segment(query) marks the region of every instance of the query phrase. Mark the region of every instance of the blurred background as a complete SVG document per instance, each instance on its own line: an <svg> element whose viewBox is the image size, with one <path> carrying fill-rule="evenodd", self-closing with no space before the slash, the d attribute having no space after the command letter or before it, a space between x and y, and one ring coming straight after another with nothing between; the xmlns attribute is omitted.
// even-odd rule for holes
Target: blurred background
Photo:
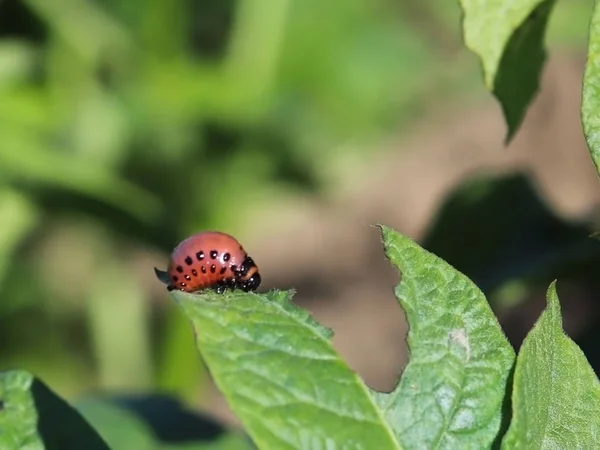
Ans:
<svg viewBox="0 0 600 450"><path fill-rule="evenodd" d="M405 319L392 294L399 277L385 260L375 224L384 223L412 237L468 275L483 289L516 348L545 306L545 290L556 277L567 331L583 348L595 369L600 368L598 349L600 243L588 236L599 228L600 187L581 132L579 109L588 26L593 0L573 0L556 4L548 35L549 56L540 91L513 143L504 148L505 126L499 105L484 88L478 61L462 44L458 3L441 0L283 0L276 2L240 0L0 0L0 369L22 368L33 372L69 401L91 392L129 393L156 392L169 395L232 426L238 423L214 388L194 347L192 330L155 276L152 267L166 268L170 251L182 239L199 230L216 229L234 234L259 265L264 281L260 290L297 288L296 302L310 310L321 323L335 329L334 345L373 389L391 390L407 359Z"/></svg>

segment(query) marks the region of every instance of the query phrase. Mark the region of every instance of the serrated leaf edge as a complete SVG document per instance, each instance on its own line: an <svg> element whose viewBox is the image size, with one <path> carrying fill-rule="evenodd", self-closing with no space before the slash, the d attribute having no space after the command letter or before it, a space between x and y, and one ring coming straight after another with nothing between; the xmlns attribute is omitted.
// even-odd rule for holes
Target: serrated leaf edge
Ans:
<svg viewBox="0 0 600 450"><path fill-rule="evenodd" d="M561 312L561 308L556 286L558 281L555 279L550 284L547 290L546 295L547 304L545 309L543 310L533 326L523 341L521 348L534 338L539 328L546 325L555 339L564 339L571 344L573 350L583 356L587 362L587 357L577 344L568 336L564 330ZM511 423L502 439L501 450L508 449L508 445L513 443L509 439L515 440L510 434L513 424L511 418ZM521 353L520 351L515 364L514 380L517 380L521 371L521 364L519 364L519 358ZM517 391L513 386L511 397L511 402L513 410L517 397ZM596 377L597 385L600 381ZM593 370L590 365L590 370Z"/></svg>
<svg viewBox="0 0 600 450"><path fill-rule="evenodd" d="M405 309L398 294L398 290L403 281L404 273L401 267L397 267L391 262L387 256L387 251L386 236L393 234L410 241L424 252L439 260L454 270L458 275L467 279L474 287L484 299L486 298L479 288L464 274L455 268L445 260L421 247L412 239L383 224L377 224L376 227L380 229L382 241L386 257L392 266L399 271L401 279L394 289L394 293L401 308ZM394 388L391 392L380 392L371 389L375 400L383 410L387 409L390 403L401 393L396 391L401 384L403 372L398 377L397 382ZM503 331L498 318L488 306L491 313L491 317L500 332L502 338L507 345L507 351L512 358L512 369L513 371L516 363L516 355L513 348L508 339ZM411 346L410 331L407 333L406 344L407 342L410 363ZM507 384L507 389L505 393L505 397L510 395L508 392L510 385ZM407 322L410 330L410 323L407 316ZM497 431L501 433L502 429ZM508 379L511 379L509 374Z"/></svg>
<svg viewBox="0 0 600 450"><path fill-rule="evenodd" d="M318 339L329 346L337 356L341 364L345 366L352 375L362 391L367 397L383 427L390 438L390 441L395 445L394 450L403 450L396 436L385 417L375 396L372 395L372 390L366 385L364 381L355 371L351 369L346 361L337 351L332 344L333 330L320 324L312 315L309 311L294 304L291 300L296 291L292 289L287 291L279 290L273 290L268 292L281 293L285 293L285 297L281 296L275 301L267 300L278 306L278 310L295 321L302 326L311 330ZM182 308L186 317L191 323L194 332L196 332L193 321L187 314L185 307L182 306L176 296L186 297L189 301L195 301L189 298L192 294L185 293L178 291L174 291L170 294ZM243 294L254 296L264 300L263 294L251 292ZM215 384L220 385L220 384L215 378ZM203 352L196 346L198 351L202 354ZM201 301L210 302L206 298Z"/></svg>

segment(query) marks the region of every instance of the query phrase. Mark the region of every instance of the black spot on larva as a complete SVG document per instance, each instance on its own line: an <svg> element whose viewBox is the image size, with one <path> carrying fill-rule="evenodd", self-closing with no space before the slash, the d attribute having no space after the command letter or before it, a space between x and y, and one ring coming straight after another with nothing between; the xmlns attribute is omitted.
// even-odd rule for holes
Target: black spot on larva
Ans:
<svg viewBox="0 0 600 450"><path fill-rule="evenodd" d="M213 264L210 269L211 273L215 273L216 271L216 266Z"/></svg>
<svg viewBox="0 0 600 450"><path fill-rule="evenodd" d="M182 273L183 273L183 267L179 265L179 266L176 267L177 272Z"/></svg>
<svg viewBox="0 0 600 450"><path fill-rule="evenodd" d="M216 250L212 250L211 249L210 254L211 259L216 259L218 255L218 251Z"/></svg>
<svg viewBox="0 0 600 450"><path fill-rule="evenodd" d="M196 253L196 258L200 261L202 261L204 258L204 252L202 251L200 251Z"/></svg>
<svg viewBox="0 0 600 450"><path fill-rule="evenodd" d="M192 269L192 275L194 276L198 276L198 273L196 269Z"/></svg>
<svg viewBox="0 0 600 450"><path fill-rule="evenodd" d="M185 282L181 282L180 285L181 287L185 287L186 285L186 283Z"/></svg>
<svg viewBox="0 0 600 450"><path fill-rule="evenodd" d="M232 272L236 273L238 269L237 266L238 265L232 264L230 267L232 271Z"/></svg>
<svg viewBox="0 0 600 450"><path fill-rule="evenodd" d="M221 276L222 275L226 272L227 268L226 266L223 266L220 271Z"/></svg>
<svg viewBox="0 0 600 450"><path fill-rule="evenodd" d="M192 265L193 261L193 259L189 256L188 255L185 259L185 263L188 265Z"/></svg>
<svg viewBox="0 0 600 450"><path fill-rule="evenodd" d="M191 276L187 274L185 275L185 279L189 281L191 280Z"/></svg>
<svg viewBox="0 0 600 450"><path fill-rule="evenodd" d="M178 277L176 276L172 276L172 280L175 282L179 281L178 280Z"/></svg>
<svg viewBox="0 0 600 450"><path fill-rule="evenodd" d="M206 267L204 266L202 266L201 269L202 273L205 274L207 273Z"/></svg>
<svg viewBox="0 0 600 450"><path fill-rule="evenodd" d="M231 256L230 253L224 253L223 257L223 261L227 262L227 260L228 262Z"/></svg>

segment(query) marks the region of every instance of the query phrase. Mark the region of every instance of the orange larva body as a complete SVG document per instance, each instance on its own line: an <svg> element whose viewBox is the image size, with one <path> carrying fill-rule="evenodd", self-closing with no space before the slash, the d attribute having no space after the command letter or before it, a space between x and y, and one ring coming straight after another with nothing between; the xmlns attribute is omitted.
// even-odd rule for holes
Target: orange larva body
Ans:
<svg viewBox="0 0 600 450"><path fill-rule="evenodd" d="M188 292L192 292L211 288L221 293L228 288L249 291L255 290L260 285L261 279L256 265L236 239L225 233L211 231L199 233L184 240L173 250L167 271L162 271L155 268L156 275L163 283L167 284L167 290L177 289Z"/></svg>

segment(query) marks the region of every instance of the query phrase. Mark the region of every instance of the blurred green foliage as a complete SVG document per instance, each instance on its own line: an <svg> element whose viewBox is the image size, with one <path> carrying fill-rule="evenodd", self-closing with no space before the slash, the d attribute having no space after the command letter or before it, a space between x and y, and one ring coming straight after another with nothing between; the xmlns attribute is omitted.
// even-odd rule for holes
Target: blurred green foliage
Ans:
<svg viewBox="0 0 600 450"><path fill-rule="evenodd" d="M350 151L366 161L373 149L369 143L395 131L424 110L424 105L452 93L484 92L474 58L461 48L458 6L441 0L396 2L359 0L203 1L179 0L27 0L0 2L0 370L17 367L30 370L66 397L94 387L110 389L161 389L175 392L190 400L197 391L203 372L183 317L172 305L152 301L150 254L161 251L165 256L179 239L200 229L217 228L243 236L245 219L264 210L272 198L296 192L327 194L332 176ZM588 2L574 1L557 9L551 31L559 42L584 42L586 29L561 20L558 9L584 20Z"/></svg>

